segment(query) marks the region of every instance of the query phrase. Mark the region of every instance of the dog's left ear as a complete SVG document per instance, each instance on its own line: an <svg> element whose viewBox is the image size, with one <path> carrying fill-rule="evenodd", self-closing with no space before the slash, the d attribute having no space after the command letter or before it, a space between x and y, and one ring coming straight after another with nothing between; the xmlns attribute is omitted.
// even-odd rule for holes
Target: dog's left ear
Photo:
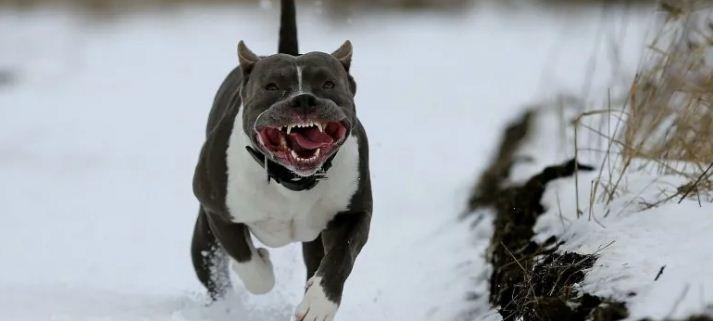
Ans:
<svg viewBox="0 0 713 321"><path fill-rule="evenodd" d="M333 56L338 60L339 60L348 73L351 63L353 48L351 42L347 39L341 47L332 53L332 57Z"/></svg>

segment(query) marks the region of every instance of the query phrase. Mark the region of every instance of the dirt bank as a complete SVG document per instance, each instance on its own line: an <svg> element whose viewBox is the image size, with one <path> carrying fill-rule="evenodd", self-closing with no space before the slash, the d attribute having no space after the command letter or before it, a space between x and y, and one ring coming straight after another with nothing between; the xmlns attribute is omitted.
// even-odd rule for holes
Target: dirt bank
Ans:
<svg viewBox="0 0 713 321"><path fill-rule="evenodd" d="M528 112L505 130L500 147L491 165L482 175L469 201L471 212L480 208L492 208L495 212L495 232L491 240L489 259L493 266L493 272L490 278L490 302L497 307L504 320L536 320L581 321L585 320L606 321L622 320L629 315L625 304L578 291L576 285L583 280L587 269L591 268L597 259L595 254L560 253L556 251L560 244L557 239L551 238L541 244L532 241L534 226L538 217L545 211L540 201L548 183L556 179L570 176L579 170L592 170L593 168L576 162L572 160L545 168L521 185L505 186L505 182L515 161L514 155L527 136L531 125L532 112Z"/></svg>

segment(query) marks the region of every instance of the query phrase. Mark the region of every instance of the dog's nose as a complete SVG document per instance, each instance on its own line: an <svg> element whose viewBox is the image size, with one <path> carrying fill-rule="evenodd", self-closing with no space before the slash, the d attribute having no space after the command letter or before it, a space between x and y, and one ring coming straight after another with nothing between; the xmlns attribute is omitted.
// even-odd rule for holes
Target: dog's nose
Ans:
<svg viewBox="0 0 713 321"><path fill-rule="evenodd" d="M292 99L292 106L296 108L300 108L306 112L311 111L317 106L317 97L311 94L303 93L305 94L300 94L296 96Z"/></svg>

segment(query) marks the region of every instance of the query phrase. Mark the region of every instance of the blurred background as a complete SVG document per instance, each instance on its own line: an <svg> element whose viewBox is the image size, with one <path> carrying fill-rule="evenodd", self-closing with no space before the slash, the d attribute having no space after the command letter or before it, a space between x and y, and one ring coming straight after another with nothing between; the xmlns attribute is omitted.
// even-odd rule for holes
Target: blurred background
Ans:
<svg viewBox="0 0 713 321"><path fill-rule="evenodd" d="M304 1L302 2L322 3L331 7L340 9L357 7L362 8L404 10L412 9L417 10L427 9L432 10L456 10L468 6L489 1L507 5L516 5L528 2L536 5L547 6L545 5L555 6L572 5L576 6L587 5L639 3L651 3L653 0L506 0L502 1L482 0L328 0L324 1ZM1 0L0 4L8 6L27 8L48 5L57 5L78 7L99 10L115 10L119 11L134 10L139 10L149 7L162 7L180 5L195 5L199 6L212 5L228 5L238 3L253 3L258 1L269 4L270 0L207 0L203 1L187 0L149 0L145 1L135 0L128 0L124 1L118 0Z"/></svg>
<svg viewBox="0 0 713 321"><path fill-rule="evenodd" d="M300 298L304 274L298 246L272 250L279 287L267 297L249 297L238 293L235 300L218 307L204 307L203 292L192 271L188 252L197 203L191 192L191 180L213 95L227 73L237 65L236 44L242 39L259 55L276 52L279 8L276 0L0 0L0 272L0 320L287 320ZM476 174L485 166L505 124L528 106L565 97L605 97L610 84L631 84L656 7L649 1L520 0L498 1L444 0L298 0L300 46L302 51L333 51L347 38L355 44L352 71L358 83L357 109L370 137L375 200L375 213L371 237L348 283L338 320L451 320L454 316L480 318L491 315L482 281L488 276L482 256L489 235L476 235L456 221Z"/></svg>

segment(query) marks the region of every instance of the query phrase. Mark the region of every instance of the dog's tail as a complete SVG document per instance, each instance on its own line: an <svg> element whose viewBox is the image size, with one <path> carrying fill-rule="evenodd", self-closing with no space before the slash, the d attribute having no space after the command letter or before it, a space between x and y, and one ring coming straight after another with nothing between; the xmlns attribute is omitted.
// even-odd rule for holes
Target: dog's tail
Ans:
<svg viewBox="0 0 713 321"><path fill-rule="evenodd" d="M278 52L295 56L299 54L298 46L295 1L293 0L281 0L281 22L279 36Z"/></svg>

